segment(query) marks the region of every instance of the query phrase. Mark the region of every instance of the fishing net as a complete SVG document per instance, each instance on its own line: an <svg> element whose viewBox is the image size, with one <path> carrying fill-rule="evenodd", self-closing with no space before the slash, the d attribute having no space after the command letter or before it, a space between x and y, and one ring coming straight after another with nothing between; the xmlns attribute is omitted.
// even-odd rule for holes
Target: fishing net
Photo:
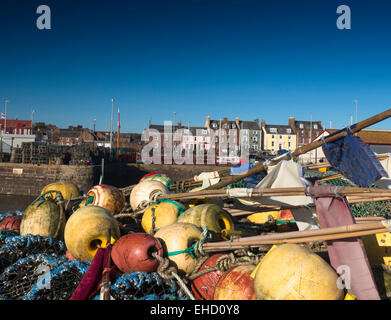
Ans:
<svg viewBox="0 0 391 320"><path fill-rule="evenodd" d="M66 257L59 258L46 254L34 254L24 258L20 259L10 266L6 268L0 276L0 299L7 300L20 300L28 293L33 285L39 280L41 286L51 285L47 282L48 278L44 275L57 268L60 264L65 262Z"/></svg>
<svg viewBox="0 0 391 320"><path fill-rule="evenodd" d="M377 216L383 216L388 218L391 214L391 201L375 201L373 202L363 202L349 204L354 217ZM358 187L348 180L344 178L338 178L334 179L325 181L319 181L319 185L347 186L348 187ZM378 189L374 185L369 188Z"/></svg>
<svg viewBox="0 0 391 320"><path fill-rule="evenodd" d="M4 269L11 265L20 259L36 254L40 253L44 253L58 258L59 257L65 255L66 249L64 242L54 239L51 237L45 237L37 235L25 235L23 236L15 236L5 237L3 240L3 244L0 249L0 273L4 272Z"/></svg>
<svg viewBox="0 0 391 320"><path fill-rule="evenodd" d="M185 300L187 298L173 279L162 279L157 273L136 272L129 274L124 274L116 280L114 284L110 288L110 295L116 300ZM99 300L99 296L95 296L94 300Z"/></svg>
<svg viewBox="0 0 391 320"><path fill-rule="evenodd" d="M59 267L52 271L47 275L50 285L44 286L39 282L35 283L27 294L23 298L23 300L69 300L73 293L74 292L88 269L90 262L83 262L75 260L73 261L68 261L60 265Z"/></svg>

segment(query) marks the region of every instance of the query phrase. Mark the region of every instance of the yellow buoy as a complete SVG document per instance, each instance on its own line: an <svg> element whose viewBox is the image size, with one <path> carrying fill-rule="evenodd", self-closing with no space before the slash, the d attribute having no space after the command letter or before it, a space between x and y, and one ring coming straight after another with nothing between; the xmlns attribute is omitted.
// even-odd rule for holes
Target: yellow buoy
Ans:
<svg viewBox="0 0 391 320"><path fill-rule="evenodd" d="M269 218L269 216L272 216L274 220L278 220L280 216L280 211L268 211L266 212L258 212L250 215L246 218L250 221L257 224L263 224L267 222Z"/></svg>
<svg viewBox="0 0 391 320"><path fill-rule="evenodd" d="M88 199L87 201L83 201L80 205L80 207L91 205L99 206L104 208L110 211L111 213L116 214L120 213L125 205L125 199L124 195L121 190L113 186L101 184L102 185L97 185L93 187L87 192L87 196L91 197L93 199Z"/></svg>
<svg viewBox="0 0 391 320"><path fill-rule="evenodd" d="M226 211L217 205L213 204L202 204L190 208L183 212L178 218L178 222L192 223L201 228L207 226L209 231L218 235L220 234L223 229L228 230L234 230L234 224L232 220L231 215Z"/></svg>
<svg viewBox="0 0 391 320"><path fill-rule="evenodd" d="M185 207L179 203L174 201L162 201L162 202L149 206L144 213L142 218L141 223L143 230L147 233L151 233L152 225L153 210L154 210L155 220L155 230L174 223L177 221L178 214L183 211Z"/></svg>
<svg viewBox="0 0 391 320"><path fill-rule="evenodd" d="M185 273L191 273L197 265L197 259L193 257L190 251L189 251L193 244L201 239L201 229L190 223L174 223L158 230L153 236L162 242L164 249L167 253L169 260L175 264L179 270Z"/></svg>
<svg viewBox="0 0 391 320"><path fill-rule="evenodd" d="M73 213L68 220L65 226L64 239L67 248L73 257L79 260L92 260L96 252L99 247L105 247L107 244L107 237L108 229L110 228L112 237L111 242L114 243L120 236L120 231L117 221L109 211L101 207L95 206L89 206L80 208Z"/></svg>
<svg viewBox="0 0 391 320"><path fill-rule="evenodd" d="M41 192L41 195L48 191L58 191L61 192L62 196L65 200L67 200L81 196L80 195L80 191L76 184L75 184L71 182L63 181L58 181L60 182L55 182L48 185L43 188ZM54 199L57 193L53 192L53 193L45 195L46 199L50 197L51 194Z"/></svg>
<svg viewBox="0 0 391 320"><path fill-rule="evenodd" d="M130 204L133 211L136 211L139 205L144 201L151 201L151 197L155 194L160 192L164 194L169 194L169 191L165 185L158 181L148 180L138 183L132 190L130 196Z"/></svg>
<svg viewBox="0 0 391 320"><path fill-rule="evenodd" d="M59 239L63 239L64 229L66 221L66 218L62 207L56 204L54 200L50 199L45 200L39 200L32 204L27 207L23 214L20 226L20 235L33 234L31 235L50 236Z"/></svg>
<svg viewBox="0 0 391 320"><path fill-rule="evenodd" d="M308 247L295 244L283 244L275 247L262 259L256 272L254 279L255 292L258 299L263 300L342 300L344 297L344 290L338 289L337 284L338 275L330 265L325 262L322 258L312 252Z"/></svg>

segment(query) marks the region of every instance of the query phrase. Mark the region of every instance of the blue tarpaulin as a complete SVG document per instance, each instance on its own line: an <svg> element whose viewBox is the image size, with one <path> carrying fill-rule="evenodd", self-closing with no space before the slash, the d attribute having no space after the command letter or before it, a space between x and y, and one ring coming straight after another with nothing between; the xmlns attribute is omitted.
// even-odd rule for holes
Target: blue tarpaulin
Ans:
<svg viewBox="0 0 391 320"><path fill-rule="evenodd" d="M330 164L344 176L357 185L361 187L368 187L382 177L389 177L374 153L367 144L366 144L357 136L353 136L349 129L344 129L348 131L345 137L329 143L323 143L322 148L325 155Z"/></svg>

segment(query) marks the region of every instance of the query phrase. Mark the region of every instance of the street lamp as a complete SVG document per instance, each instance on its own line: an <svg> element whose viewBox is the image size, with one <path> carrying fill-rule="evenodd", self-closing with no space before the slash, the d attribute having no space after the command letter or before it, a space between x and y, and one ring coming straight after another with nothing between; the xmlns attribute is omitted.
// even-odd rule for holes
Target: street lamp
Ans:
<svg viewBox="0 0 391 320"><path fill-rule="evenodd" d="M354 102L356 106L356 124L357 122L357 112L358 114L357 110L357 106L358 100L354 100Z"/></svg>
<svg viewBox="0 0 391 320"><path fill-rule="evenodd" d="M112 106L111 119L110 134L110 150L112 147L112 138L113 122L113 110L114 98L112 98Z"/></svg>

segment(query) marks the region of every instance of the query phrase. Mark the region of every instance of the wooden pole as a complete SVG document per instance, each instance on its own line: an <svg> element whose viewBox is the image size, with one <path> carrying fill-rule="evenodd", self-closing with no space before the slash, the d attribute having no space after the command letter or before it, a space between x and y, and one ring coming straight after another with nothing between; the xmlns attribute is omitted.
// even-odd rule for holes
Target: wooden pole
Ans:
<svg viewBox="0 0 391 320"><path fill-rule="evenodd" d="M381 221L376 221L365 223L355 224L314 230L298 231L279 233L266 235L241 238L230 241L214 242L203 244L203 250L208 251L218 248L235 249L248 246L255 246L269 244L294 243L298 243L316 241L323 241L355 237L364 235L388 232L388 227L391 223L391 220L385 220Z"/></svg>

